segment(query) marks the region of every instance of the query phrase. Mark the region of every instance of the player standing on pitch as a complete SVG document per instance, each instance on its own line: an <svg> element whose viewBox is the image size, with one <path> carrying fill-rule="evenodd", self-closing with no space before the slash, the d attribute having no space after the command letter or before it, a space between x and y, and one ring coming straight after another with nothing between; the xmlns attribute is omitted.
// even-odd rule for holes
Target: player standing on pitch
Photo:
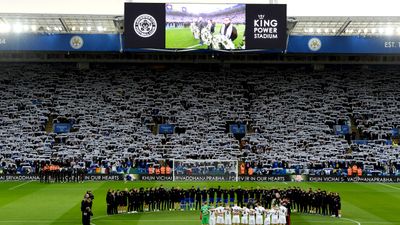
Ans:
<svg viewBox="0 0 400 225"><path fill-rule="evenodd" d="M203 206L201 208L201 213L200 217L202 221L202 225L209 225L209 210L210 208L208 204L206 203L208 202L203 202Z"/></svg>

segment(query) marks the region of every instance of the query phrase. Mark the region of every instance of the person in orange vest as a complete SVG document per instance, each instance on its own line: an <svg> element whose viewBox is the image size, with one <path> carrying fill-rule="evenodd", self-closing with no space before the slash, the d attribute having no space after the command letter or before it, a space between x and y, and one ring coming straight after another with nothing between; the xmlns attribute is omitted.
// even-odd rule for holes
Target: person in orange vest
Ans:
<svg viewBox="0 0 400 225"><path fill-rule="evenodd" d="M166 170L166 174L169 175L171 174L171 169L169 165L167 165Z"/></svg>
<svg viewBox="0 0 400 225"><path fill-rule="evenodd" d="M352 169L353 171L352 170L353 175L356 175L358 171L358 169L357 165L353 165Z"/></svg>
<svg viewBox="0 0 400 225"><path fill-rule="evenodd" d="M252 167L249 167L248 171L248 175L251 176L253 175L254 171Z"/></svg>
<svg viewBox="0 0 400 225"><path fill-rule="evenodd" d="M154 169L151 165L148 169L148 173L149 175L153 175L154 173Z"/></svg>
<svg viewBox="0 0 400 225"><path fill-rule="evenodd" d="M241 163L240 168L240 174L243 175L245 174L245 164L243 163Z"/></svg>
<svg viewBox="0 0 400 225"><path fill-rule="evenodd" d="M166 170L165 166L161 166L161 174L164 175L165 175L166 171Z"/></svg>
<svg viewBox="0 0 400 225"><path fill-rule="evenodd" d="M160 168L158 167L155 168L155 173L156 175L160 175Z"/></svg>
<svg viewBox="0 0 400 225"><path fill-rule="evenodd" d="M357 173L360 178L362 175L362 169L360 168L358 168L358 172Z"/></svg>
<svg viewBox="0 0 400 225"><path fill-rule="evenodd" d="M348 170L348 176L351 177L353 175L352 170L352 169L349 165Z"/></svg>

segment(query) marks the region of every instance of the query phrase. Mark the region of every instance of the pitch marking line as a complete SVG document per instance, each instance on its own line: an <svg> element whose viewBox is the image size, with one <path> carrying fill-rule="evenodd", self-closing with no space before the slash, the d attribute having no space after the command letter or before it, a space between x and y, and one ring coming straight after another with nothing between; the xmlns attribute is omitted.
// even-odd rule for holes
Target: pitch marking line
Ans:
<svg viewBox="0 0 400 225"><path fill-rule="evenodd" d="M159 222L163 221L174 222L190 222L199 221L197 220L155 220L139 219L133 220L115 219L106 219L102 221L114 221L118 222L125 221L129 221L152 222ZM330 224L333 222L331 221L313 220L309 220L308 223L315 223L326 224ZM361 225L361 222L358 222L358 221L346 218L341 218L336 221L338 223L342 222L340 221L341 219L344 220L349 221L358 225ZM364 222L364 224L393 224L390 222L380 222L370 221L368 222ZM109 216L100 216L92 219L92 220L96 220L107 217L111 217ZM97 225L92 222L91 225ZM1 220L0 222L1 224Z"/></svg>
<svg viewBox="0 0 400 225"><path fill-rule="evenodd" d="M400 188L399 187L395 187L384 183L379 183L380 185L394 189L399 190L400 190Z"/></svg>
<svg viewBox="0 0 400 225"><path fill-rule="evenodd" d="M194 48L200 46L201 46L201 44L197 44L192 46L186 47L189 49Z"/></svg>
<svg viewBox="0 0 400 225"><path fill-rule="evenodd" d="M28 181L23 183L10 188L7 190L14 190L20 187L30 183L34 181Z"/></svg>
<svg viewBox="0 0 400 225"><path fill-rule="evenodd" d="M356 225L361 225L361 223L355 220L350 219L346 218L342 218L342 219L358 224Z"/></svg>

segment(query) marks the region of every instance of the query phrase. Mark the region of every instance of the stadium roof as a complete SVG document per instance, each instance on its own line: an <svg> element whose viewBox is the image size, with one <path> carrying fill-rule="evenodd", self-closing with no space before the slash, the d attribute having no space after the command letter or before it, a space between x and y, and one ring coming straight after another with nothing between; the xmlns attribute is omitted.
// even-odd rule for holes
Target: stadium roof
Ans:
<svg viewBox="0 0 400 225"><path fill-rule="evenodd" d="M135 2L135 0L98 0L94 1L74 0L2 0L0 10L0 32L37 32L60 33L118 33L123 18L124 2ZM290 33L296 35L400 35L400 17L398 11L400 0L382 0L378 1L364 0L269 0L269 3L283 3L288 5L288 17L291 22ZM154 0L142 0L139 2L184 2L181 0L160 1ZM200 2L224 3L228 1L220 0L204 0ZM265 0L250 0L245 3L265 3ZM230 0L229 3L243 3L243 0ZM193 4L200 0L192 0Z"/></svg>

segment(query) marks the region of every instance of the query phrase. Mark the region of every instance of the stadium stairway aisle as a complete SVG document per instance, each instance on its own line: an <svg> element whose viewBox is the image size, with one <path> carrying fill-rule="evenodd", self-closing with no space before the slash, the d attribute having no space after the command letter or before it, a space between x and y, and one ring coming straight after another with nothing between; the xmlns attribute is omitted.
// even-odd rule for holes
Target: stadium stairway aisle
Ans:
<svg viewBox="0 0 400 225"><path fill-rule="evenodd" d="M45 126L45 131L48 133L52 133L53 131L53 125L54 125L53 121L55 118L54 116L50 115L49 114L48 120Z"/></svg>

